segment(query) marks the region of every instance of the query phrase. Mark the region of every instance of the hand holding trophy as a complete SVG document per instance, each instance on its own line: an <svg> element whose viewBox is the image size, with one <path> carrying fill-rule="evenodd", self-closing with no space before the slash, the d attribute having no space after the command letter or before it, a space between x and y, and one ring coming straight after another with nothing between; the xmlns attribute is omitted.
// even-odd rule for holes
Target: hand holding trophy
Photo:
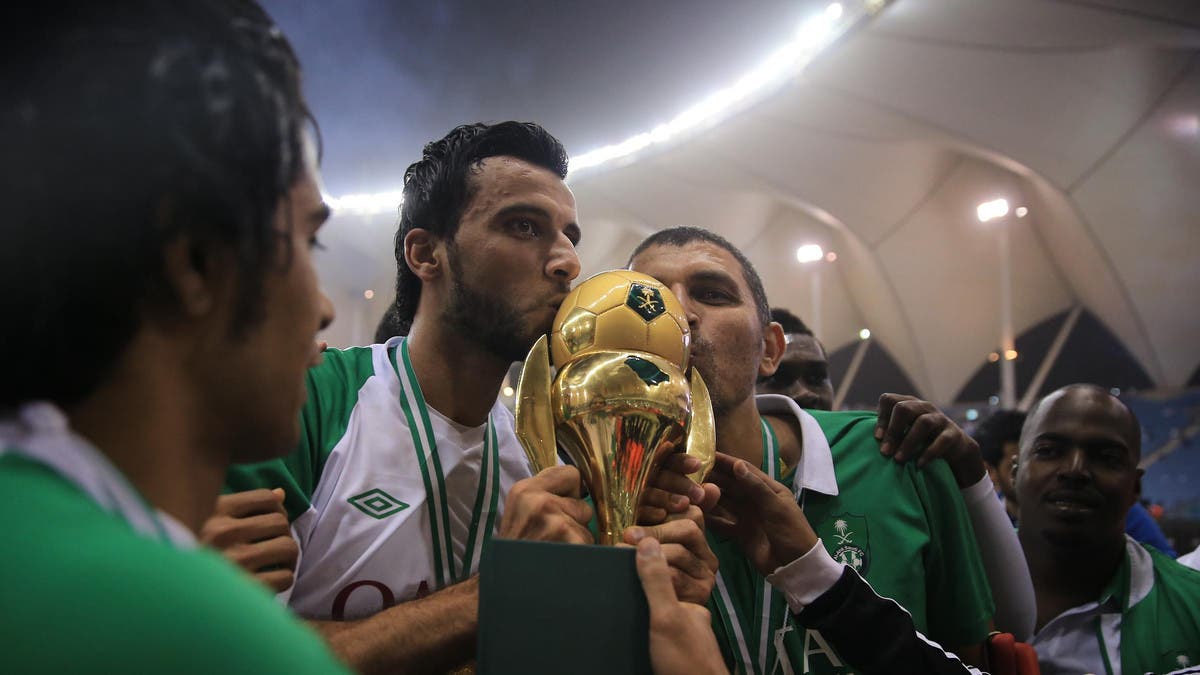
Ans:
<svg viewBox="0 0 1200 675"><path fill-rule="evenodd" d="M527 356L517 392L516 431L535 473L557 463L556 447L561 447L577 466L594 502L601 544L617 544L626 527L634 526L643 491L663 458L682 447L702 461L703 468L691 477L700 483L715 460L715 433L707 386L694 368L688 376L690 333L683 309L670 290L652 277L619 269L598 274L578 285L561 304L550 334L539 339ZM551 362L557 371L551 379Z"/></svg>

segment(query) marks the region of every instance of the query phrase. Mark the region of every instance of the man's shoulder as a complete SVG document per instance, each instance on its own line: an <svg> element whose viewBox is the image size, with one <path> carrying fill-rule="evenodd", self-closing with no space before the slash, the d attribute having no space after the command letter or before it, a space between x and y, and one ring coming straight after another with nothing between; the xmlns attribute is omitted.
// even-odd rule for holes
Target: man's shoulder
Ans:
<svg viewBox="0 0 1200 675"><path fill-rule="evenodd" d="M1138 543L1147 552L1151 559L1154 571L1156 588L1161 592L1165 592L1184 597L1200 606L1200 571L1178 562L1149 545Z"/></svg>
<svg viewBox="0 0 1200 675"><path fill-rule="evenodd" d="M338 383L361 383L376 372L376 353L387 349L386 344L358 347L350 347L341 349L329 348L322 353L322 362L308 370L308 380L310 387Z"/></svg>
<svg viewBox="0 0 1200 675"><path fill-rule="evenodd" d="M815 419L820 426L831 446L837 441L850 438L857 439L863 433L873 438L873 431L877 415L874 411L838 411L804 410Z"/></svg>
<svg viewBox="0 0 1200 675"><path fill-rule="evenodd" d="M47 467L8 454L0 459L0 526L15 547L0 558L0 591L6 610L0 614L0 632L15 639L3 659L8 664L44 670L164 669L198 673L215 667L237 669L239 662L265 664L264 656L292 650L332 669L335 665L318 639L288 616L273 599L216 554L201 550L186 550L138 534L123 521L103 510L73 485ZM230 649L226 656L196 651ZM299 663L284 654L286 663ZM299 672L315 672L308 665Z"/></svg>

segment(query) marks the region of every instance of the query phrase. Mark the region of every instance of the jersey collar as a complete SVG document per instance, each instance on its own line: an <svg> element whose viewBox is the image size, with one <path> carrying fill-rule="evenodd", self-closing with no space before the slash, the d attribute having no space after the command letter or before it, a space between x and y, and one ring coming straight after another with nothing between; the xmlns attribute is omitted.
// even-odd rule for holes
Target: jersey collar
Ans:
<svg viewBox="0 0 1200 675"><path fill-rule="evenodd" d="M802 450L800 460L793 477L793 490L798 500L805 489L831 496L835 496L839 494L830 445L820 425L814 417L802 409L791 398L781 395L765 394L756 396L755 400L759 413L781 416L792 415L798 420L802 434Z"/></svg>
<svg viewBox="0 0 1200 675"><path fill-rule="evenodd" d="M180 548L196 547L195 537L187 527L170 515L151 506L106 456L85 439L71 431L66 416L50 402L31 402L22 405L15 415L0 418L0 453L12 452L46 465L75 485L105 511L125 521L137 532L152 539L164 540Z"/></svg>

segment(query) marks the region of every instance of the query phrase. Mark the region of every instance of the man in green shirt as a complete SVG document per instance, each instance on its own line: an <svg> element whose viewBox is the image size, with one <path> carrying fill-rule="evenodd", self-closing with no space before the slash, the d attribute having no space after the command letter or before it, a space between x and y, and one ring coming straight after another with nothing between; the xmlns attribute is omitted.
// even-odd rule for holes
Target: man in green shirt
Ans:
<svg viewBox="0 0 1200 675"><path fill-rule="evenodd" d="M683 227L661 231L643 242L631 255L630 268L654 276L669 286L683 304L692 329L692 360L710 386L720 451L748 463L793 490L837 571L846 565L861 574L879 594L896 600L911 613L917 630L976 663L989 629L993 609L990 593L961 496L949 468L939 462L920 471L910 462L901 465L880 454L874 414L806 412L785 396L753 396L757 377L771 374L785 348L781 329L770 321L765 294L750 262L732 245L707 231ZM743 527L721 514L721 504L706 522L726 536L709 536L721 564L711 605L718 642L736 672L844 673L858 654L841 654L819 631L797 623L787 600L766 577L814 551L801 545L803 538L777 538L771 546L762 527Z"/></svg>
<svg viewBox="0 0 1200 675"><path fill-rule="evenodd" d="M1094 385L1073 385L1048 394L1030 412L1022 432L1015 483L1020 511L1020 537L1033 578L1038 607L1037 630L1033 642L1044 675L1088 672L1112 675L1153 672L1162 673L1200 665L1200 574L1125 535L1126 513L1140 495L1140 425L1130 409L1106 390Z"/></svg>
<svg viewBox="0 0 1200 675"><path fill-rule="evenodd" d="M0 284L6 300L0 347L10 358L0 390L0 528L9 543L0 557L0 672L344 673L318 636L289 616L264 590L216 554L195 550L195 534L210 511L229 463L275 457L296 444L306 369L320 359L314 335L332 319L331 304L319 289L311 254L325 217L297 61L288 43L253 2L181 0L177 2L73 3L70 8L32 9L6 22L25 37L4 43L8 73L0 133L5 159L0 194L9 214L0 234Z"/></svg>

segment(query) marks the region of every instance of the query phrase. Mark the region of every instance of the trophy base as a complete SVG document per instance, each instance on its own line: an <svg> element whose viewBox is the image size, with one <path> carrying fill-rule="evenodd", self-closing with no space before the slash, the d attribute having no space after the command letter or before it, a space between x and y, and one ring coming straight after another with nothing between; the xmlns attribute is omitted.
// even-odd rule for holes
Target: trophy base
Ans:
<svg viewBox="0 0 1200 675"><path fill-rule="evenodd" d="M529 675L570 673L581 675L621 673L652 674L649 657L649 611L636 570L635 549L561 544L498 539L492 541L480 567L480 595L477 670L481 675L520 673Z"/></svg>

